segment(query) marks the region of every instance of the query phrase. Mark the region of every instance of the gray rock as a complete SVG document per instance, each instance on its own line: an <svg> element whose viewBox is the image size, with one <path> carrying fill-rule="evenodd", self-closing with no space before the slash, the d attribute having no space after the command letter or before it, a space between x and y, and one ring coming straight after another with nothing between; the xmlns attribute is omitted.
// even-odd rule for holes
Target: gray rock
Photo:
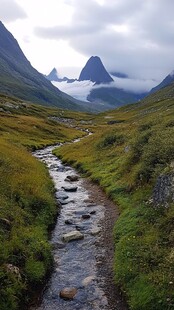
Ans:
<svg viewBox="0 0 174 310"><path fill-rule="evenodd" d="M91 203L86 206L88 207L94 207L98 206L94 203Z"/></svg>
<svg viewBox="0 0 174 310"><path fill-rule="evenodd" d="M95 280L95 276L90 276L86 277L82 282L83 287L84 286L89 286L87 285L91 284L91 282Z"/></svg>
<svg viewBox="0 0 174 310"><path fill-rule="evenodd" d="M96 214L96 211L94 210L89 213L92 215Z"/></svg>
<svg viewBox="0 0 174 310"><path fill-rule="evenodd" d="M61 205L66 205L70 203L74 203L74 200L66 200L68 199L64 200L60 199L58 200Z"/></svg>
<svg viewBox="0 0 174 310"><path fill-rule="evenodd" d="M66 221L65 219L65 224L68 225L73 225L73 221L68 219Z"/></svg>
<svg viewBox="0 0 174 310"><path fill-rule="evenodd" d="M97 227L91 230L91 235L95 236L99 234L101 232L101 228L99 227Z"/></svg>
<svg viewBox="0 0 174 310"><path fill-rule="evenodd" d="M78 187L76 186L64 186L62 187L65 191L70 192L76 192Z"/></svg>
<svg viewBox="0 0 174 310"><path fill-rule="evenodd" d="M56 196L58 199L65 200L69 198L69 196L63 191L58 191L57 193L56 191Z"/></svg>
<svg viewBox="0 0 174 310"><path fill-rule="evenodd" d="M76 175L68 175L65 180L66 181L71 182L75 182L79 180L79 177Z"/></svg>
<svg viewBox="0 0 174 310"><path fill-rule="evenodd" d="M74 231L72 231L63 235L62 238L63 241L65 242L69 242L75 240L79 240L84 238L84 235L78 231L76 230Z"/></svg>
<svg viewBox="0 0 174 310"><path fill-rule="evenodd" d="M65 248L66 245L62 243L53 243L52 246L54 250Z"/></svg>
<svg viewBox="0 0 174 310"><path fill-rule="evenodd" d="M57 169L57 171L62 172L66 169L65 168L63 165L59 165Z"/></svg>
<svg viewBox="0 0 174 310"><path fill-rule="evenodd" d="M89 219L90 217L90 215L88 214L82 214L82 218L85 219Z"/></svg>

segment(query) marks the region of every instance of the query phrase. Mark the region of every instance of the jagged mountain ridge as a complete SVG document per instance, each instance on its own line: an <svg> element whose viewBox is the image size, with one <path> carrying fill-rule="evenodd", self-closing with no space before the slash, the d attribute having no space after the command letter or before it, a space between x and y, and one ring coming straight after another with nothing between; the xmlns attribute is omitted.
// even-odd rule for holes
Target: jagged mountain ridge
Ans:
<svg viewBox="0 0 174 310"><path fill-rule="evenodd" d="M52 81L56 82L60 82L65 81L68 83L72 83L78 79L70 79L67 77L59 78L59 76L56 68L53 68L51 72L47 75L44 76L48 79L48 80L52 82Z"/></svg>

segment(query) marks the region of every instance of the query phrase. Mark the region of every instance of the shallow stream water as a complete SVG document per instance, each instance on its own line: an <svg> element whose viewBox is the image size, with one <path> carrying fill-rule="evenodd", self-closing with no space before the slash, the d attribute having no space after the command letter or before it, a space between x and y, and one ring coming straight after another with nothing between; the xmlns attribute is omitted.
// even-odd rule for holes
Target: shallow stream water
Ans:
<svg viewBox="0 0 174 310"><path fill-rule="evenodd" d="M81 178L74 182L65 181L66 177L72 175L77 175L76 171L70 167L64 166L58 158L52 154L52 150L56 147L48 147L33 153L36 157L47 165L50 174L54 182L56 190L56 196L59 197L63 194L63 198L67 194L68 198L64 199L58 219L50 241L53 246L54 266L54 270L43 294L40 304L31 308L31 310L93 310L97 309L109 310L108 301L106 296L102 288L105 280L98 274L97 269L98 260L104 257L105 253L100 244L100 223L104 215L104 206L95 204L89 200L89 194L83 184L83 179ZM79 231L83 234L84 238L80 240L76 240L69 242L63 242L62 236L67 233L75 230ZM60 297L60 291L66 287L72 287L77 289L77 293L72 300L66 300ZM77 186L77 191L73 192L65 191L62 187ZM83 219L84 215L89 215L89 218Z"/></svg>

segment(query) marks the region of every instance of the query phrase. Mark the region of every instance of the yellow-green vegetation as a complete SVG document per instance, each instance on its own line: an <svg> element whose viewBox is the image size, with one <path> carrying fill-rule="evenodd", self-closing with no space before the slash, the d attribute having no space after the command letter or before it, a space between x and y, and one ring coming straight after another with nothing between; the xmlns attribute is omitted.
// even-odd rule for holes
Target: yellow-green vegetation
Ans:
<svg viewBox="0 0 174 310"><path fill-rule="evenodd" d="M69 141L80 136L84 135L84 133L74 128L69 128L51 117L64 118L74 118L74 126L81 120L82 114L73 112L66 112L56 109L50 109L33 105L29 105L17 99L4 96L0 96L0 205L0 310L8 310L23 309L25 304L30 296L31 290L35 291L35 287L42 283L51 268L52 264L51 248L48 242L48 231L55 221L55 217L58 211L58 207L54 198L54 186L48 174L46 167L32 156L31 150L59 142ZM83 115L83 119L89 120L89 115Z"/></svg>
<svg viewBox="0 0 174 310"><path fill-rule="evenodd" d="M83 173L102 186L106 192L119 206L121 214L114 227L115 253L115 261L114 266L116 282L126 295L131 310L169 310L174 309L174 227L174 205L171 198L166 208L163 204L156 207L151 199L154 187L160 174L169 175L173 173L174 147L174 99L167 99L151 103L148 97L148 102L131 105L96 116L91 127L92 135L73 145L66 145L54 152L62 157L63 161L71 163Z"/></svg>

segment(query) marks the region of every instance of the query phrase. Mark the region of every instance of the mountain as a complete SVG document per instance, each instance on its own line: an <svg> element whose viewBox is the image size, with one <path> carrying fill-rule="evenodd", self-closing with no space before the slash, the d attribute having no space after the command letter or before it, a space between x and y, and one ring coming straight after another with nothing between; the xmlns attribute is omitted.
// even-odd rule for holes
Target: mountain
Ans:
<svg viewBox="0 0 174 310"><path fill-rule="evenodd" d="M78 79L70 79L66 77L60 78L59 79L58 73L56 68L53 68L51 72L47 75L45 77L50 81L60 82L65 81L68 83L72 83Z"/></svg>
<svg viewBox="0 0 174 310"><path fill-rule="evenodd" d="M153 90L150 91L150 93L153 93L157 91L158 90L159 90L164 87L170 85L173 81L174 83L174 69L170 74L165 77L162 82L155 87L151 89Z"/></svg>
<svg viewBox="0 0 174 310"><path fill-rule="evenodd" d="M59 76L58 78L58 73L56 69L57 68L53 68L51 72L47 75L45 77L50 81L60 81Z"/></svg>
<svg viewBox="0 0 174 310"><path fill-rule="evenodd" d="M89 80L96 83L97 84L105 83L109 83L113 81L112 77L109 74L106 70L101 60L98 56L92 56L87 62L85 66L82 70L79 77L79 81Z"/></svg>
<svg viewBox="0 0 174 310"><path fill-rule="evenodd" d="M146 95L147 94L135 94L131 92L126 91L115 87L101 87L99 88L93 88L87 98L90 102L96 103L99 102L103 102L103 104L107 104L105 103L112 105L112 108L114 108L125 105L131 103L137 102L138 101Z"/></svg>
<svg viewBox="0 0 174 310"><path fill-rule="evenodd" d="M20 47L17 41L9 31L5 27L1 21L0 24L0 92L5 94L14 96L22 99L28 101L50 106L54 106L63 108L67 109L78 110L84 110L85 108L80 105L77 100L67 95L62 92L57 88L40 73L35 69L31 65L25 56Z"/></svg>

